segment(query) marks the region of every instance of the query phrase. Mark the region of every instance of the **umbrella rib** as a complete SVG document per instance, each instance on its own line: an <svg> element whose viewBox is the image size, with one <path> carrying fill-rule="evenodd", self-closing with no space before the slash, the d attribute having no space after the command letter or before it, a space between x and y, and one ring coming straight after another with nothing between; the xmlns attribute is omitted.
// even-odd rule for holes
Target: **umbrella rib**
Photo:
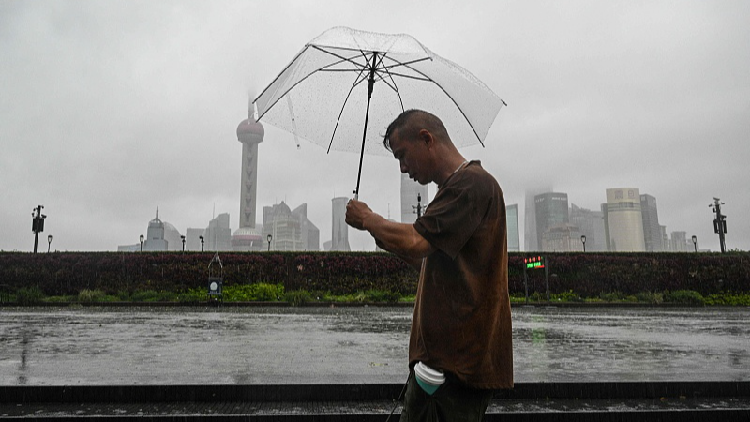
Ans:
<svg viewBox="0 0 750 422"><path fill-rule="evenodd" d="M262 97L265 92L279 79L282 74L292 66L299 56L300 57L308 48L308 46L305 46L290 62L285 68L281 70L274 80L269 84L264 89L253 101L253 102L257 101L260 97Z"/></svg>
<svg viewBox="0 0 750 422"><path fill-rule="evenodd" d="M428 82L433 82L435 81L427 77L420 77L412 75L409 75L397 72L389 72L389 74L405 78Z"/></svg>
<svg viewBox="0 0 750 422"><path fill-rule="evenodd" d="M353 68L351 69L337 69L319 68L321 69L317 69L317 71L324 72L358 72L367 70L366 68L358 69Z"/></svg>
<svg viewBox="0 0 750 422"><path fill-rule="evenodd" d="M388 86L396 93L400 103L402 113L404 110L403 101L400 94L397 83L396 82L391 73L388 69L384 67L383 70L393 84L393 85L389 84L387 80L386 79L381 77L381 80ZM377 74L380 76L380 73Z"/></svg>
<svg viewBox="0 0 750 422"><path fill-rule="evenodd" d="M258 121L285 96L298 85L317 72L334 71L356 71L356 69L327 69L327 67L333 66L341 63L345 61L355 64L357 63L337 55L333 55L342 59L339 61L314 70L296 82L282 94L258 117ZM277 77L263 92L264 92L280 77L281 72ZM288 69L294 61L294 60L282 72L282 73ZM360 69L360 73L367 69L364 67ZM259 95L256 100L261 97ZM318 49L324 52L326 51Z"/></svg>
<svg viewBox="0 0 750 422"><path fill-rule="evenodd" d="M477 133L473 125L464 112L451 95L446 91L442 85L435 81L430 78L422 72L410 66L406 65L406 67L423 76L427 82L431 82L441 89L446 96L453 102L458 110L464 118L471 128L477 139L482 146L485 147L484 143L481 138ZM405 77L410 77L405 75L399 75ZM424 79L414 78L417 79L422 80Z"/></svg>
<svg viewBox="0 0 750 422"><path fill-rule="evenodd" d="M400 62L390 57L387 57L392 60L395 64L387 66L383 66L382 69L387 69L397 67L401 67L403 66L411 68L410 65L420 62L428 60L432 61L432 58L428 56L429 57L425 57L405 62Z"/></svg>
<svg viewBox="0 0 750 422"><path fill-rule="evenodd" d="M342 61L345 61L350 63L359 69L365 69L369 67L368 65L363 65L355 61L354 58L359 56L359 54L355 54L354 56L350 57L345 57L339 54L326 50L315 45L312 45L312 47L323 53L331 55L338 58ZM363 53L360 50L359 53ZM342 62L338 62L337 64Z"/></svg>
<svg viewBox="0 0 750 422"><path fill-rule="evenodd" d="M360 72L347 95L345 100L342 105L341 109L339 113L335 127L331 137L327 151L327 155L329 153L336 133L339 126L341 116L351 94L356 86L363 82L366 78L359 79L363 76L366 69L364 67Z"/></svg>

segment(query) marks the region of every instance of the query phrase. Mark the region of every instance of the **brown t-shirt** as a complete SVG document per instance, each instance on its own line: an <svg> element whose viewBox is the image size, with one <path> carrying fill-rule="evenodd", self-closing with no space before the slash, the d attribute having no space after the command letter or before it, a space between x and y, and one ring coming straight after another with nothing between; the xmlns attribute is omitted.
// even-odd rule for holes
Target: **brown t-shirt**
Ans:
<svg viewBox="0 0 750 422"><path fill-rule="evenodd" d="M513 388L512 330L507 275L507 250L505 204L502 191L496 180L482 168L480 162L473 161L451 176L438 191L425 214L414 223L414 228L437 250L423 260L415 303L409 351L410 366L420 361L435 369L440 369L469 387L485 389Z"/></svg>

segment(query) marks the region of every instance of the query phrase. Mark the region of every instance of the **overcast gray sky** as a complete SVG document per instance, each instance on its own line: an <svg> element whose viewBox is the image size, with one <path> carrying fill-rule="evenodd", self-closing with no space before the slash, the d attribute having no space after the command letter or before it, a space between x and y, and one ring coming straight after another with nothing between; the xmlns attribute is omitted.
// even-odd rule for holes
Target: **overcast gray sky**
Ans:
<svg viewBox="0 0 750 422"><path fill-rule="evenodd" d="M214 213L230 212L233 231L238 225L241 148L234 130L247 115L248 92L259 93L308 41L332 26L342 25L375 32L410 34L433 51L469 69L508 103L491 128L485 145L461 149L466 158L477 158L501 182L508 204L518 203L523 214L524 190L545 184L567 194L571 203L597 210L611 187L634 187L657 198L660 223L671 230L697 234L700 248L720 249L712 228L711 197L720 197L728 218L727 248L750 250L750 33L750 1L416 1L90 1L2 0L0 8L0 249L32 251L31 210L42 203L48 216L41 246L52 233L57 250L115 250L118 245L137 243L155 213L181 231L205 227ZM265 142L259 147L258 216L262 206L284 200L293 208L306 201L310 219L321 229L321 242L331 238L331 197L350 195L356 182L357 154L326 152L304 141L299 151L292 136L266 124ZM363 171L360 199L370 203L375 211L399 218L399 172L395 159L367 155ZM349 231L355 249L372 250L375 244L366 235Z"/></svg>

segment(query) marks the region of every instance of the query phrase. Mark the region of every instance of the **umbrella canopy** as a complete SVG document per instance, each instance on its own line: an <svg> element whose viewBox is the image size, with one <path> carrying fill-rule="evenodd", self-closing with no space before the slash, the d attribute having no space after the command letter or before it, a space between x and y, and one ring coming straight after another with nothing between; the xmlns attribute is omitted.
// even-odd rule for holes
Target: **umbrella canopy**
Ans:
<svg viewBox="0 0 750 422"><path fill-rule="evenodd" d="M442 119L455 144L459 147L483 142L491 125L504 103L497 95L468 71L432 52L409 35L401 34L392 35L367 32L344 27L336 27L328 30L308 43L254 101L257 107L259 120L293 133L296 139L302 138L331 150L360 152L360 175L363 153L389 155L382 143L382 136L388 124L401 112L408 109L420 109L433 113ZM359 188L359 177L355 196Z"/></svg>

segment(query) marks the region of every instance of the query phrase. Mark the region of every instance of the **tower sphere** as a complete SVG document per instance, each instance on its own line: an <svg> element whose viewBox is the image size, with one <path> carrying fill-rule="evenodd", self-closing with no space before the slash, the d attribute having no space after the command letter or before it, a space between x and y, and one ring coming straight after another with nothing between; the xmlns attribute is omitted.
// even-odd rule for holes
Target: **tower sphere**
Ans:
<svg viewBox="0 0 750 422"><path fill-rule="evenodd" d="M264 129L261 123L251 119L244 119L238 126L236 132L239 141L243 143L243 137L250 136L259 136L262 138L264 134Z"/></svg>

